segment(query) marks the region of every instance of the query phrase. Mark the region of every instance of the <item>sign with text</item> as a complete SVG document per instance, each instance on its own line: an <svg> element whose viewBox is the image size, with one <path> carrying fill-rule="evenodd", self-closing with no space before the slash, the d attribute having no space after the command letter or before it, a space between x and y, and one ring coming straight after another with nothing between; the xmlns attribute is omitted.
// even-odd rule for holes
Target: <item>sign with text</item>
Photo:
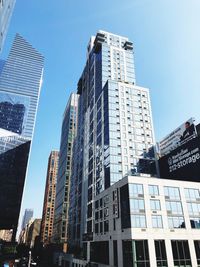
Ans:
<svg viewBox="0 0 200 267"><path fill-rule="evenodd" d="M179 146L184 144L193 138L196 137L196 131L193 121L194 123L194 119L192 118L190 118L190 119L181 125L168 135L162 140L160 141L159 146L159 153L161 157L168 154Z"/></svg>
<svg viewBox="0 0 200 267"><path fill-rule="evenodd" d="M161 178L167 178L171 179L171 178L179 180L198 181L199 183L200 179L200 137L196 137L184 144L184 145L180 146L173 151L167 155L159 159L159 163L160 171Z"/></svg>

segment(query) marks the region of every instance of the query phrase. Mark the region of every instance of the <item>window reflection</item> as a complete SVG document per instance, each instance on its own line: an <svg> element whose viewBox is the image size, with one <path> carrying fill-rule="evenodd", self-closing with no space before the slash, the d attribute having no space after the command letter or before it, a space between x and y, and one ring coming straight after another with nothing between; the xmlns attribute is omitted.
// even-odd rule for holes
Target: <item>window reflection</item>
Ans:
<svg viewBox="0 0 200 267"><path fill-rule="evenodd" d="M149 192L149 194L152 195L159 195L159 189L157 185L150 185L148 186Z"/></svg>
<svg viewBox="0 0 200 267"><path fill-rule="evenodd" d="M143 185L141 184L129 184L129 193L130 197L141 197L139 196L143 197Z"/></svg>
<svg viewBox="0 0 200 267"><path fill-rule="evenodd" d="M171 217L173 216L168 216L168 221L169 227L170 229L177 228L185 228L185 222L183 217L179 216L175 216Z"/></svg>
<svg viewBox="0 0 200 267"><path fill-rule="evenodd" d="M180 195L179 188L175 187L164 187L164 189L165 197L171 199L175 200L179 200L180 199Z"/></svg>

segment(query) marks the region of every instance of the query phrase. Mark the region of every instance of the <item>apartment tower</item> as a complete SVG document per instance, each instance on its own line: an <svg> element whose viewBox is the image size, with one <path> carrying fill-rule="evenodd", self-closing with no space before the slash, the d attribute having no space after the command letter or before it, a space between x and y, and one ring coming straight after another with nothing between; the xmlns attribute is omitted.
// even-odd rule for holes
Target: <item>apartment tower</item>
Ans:
<svg viewBox="0 0 200 267"><path fill-rule="evenodd" d="M86 64L78 84L79 104L77 134L74 146L73 161L71 181L69 220L69 244L74 248L86 246L89 241L93 240L94 226L94 198L99 194L121 179L126 175L140 173L152 173L151 166L154 161L154 152L152 148L154 143L154 137L149 90L140 86L136 85L135 69L134 64L134 49L133 44L128 38L103 31L98 31L95 37L91 37L87 50L87 57Z"/></svg>
<svg viewBox="0 0 200 267"><path fill-rule="evenodd" d="M40 232L42 244L48 244L51 240L51 239L53 232L53 225L54 217L55 203L56 191L57 175L58 171L59 153L58 151L51 151L48 162L47 174L46 179L45 194L44 198L43 211L41 226L41 234Z"/></svg>

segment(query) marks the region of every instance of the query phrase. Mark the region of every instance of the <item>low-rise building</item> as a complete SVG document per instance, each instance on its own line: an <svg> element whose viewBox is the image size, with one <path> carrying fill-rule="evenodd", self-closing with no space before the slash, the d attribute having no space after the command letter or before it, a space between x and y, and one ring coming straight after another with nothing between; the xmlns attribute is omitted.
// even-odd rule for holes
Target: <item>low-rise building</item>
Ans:
<svg viewBox="0 0 200 267"><path fill-rule="evenodd" d="M88 262L95 262L101 265L124 267L131 266L155 267L156 266L190 266L197 267L200 263L200 184L195 182L180 181L154 178L140 175L142 176L128 176L119 181L95 197L94 222L93 220L95 232L90 236L83 236L84 243L85 255Z"/></svg>

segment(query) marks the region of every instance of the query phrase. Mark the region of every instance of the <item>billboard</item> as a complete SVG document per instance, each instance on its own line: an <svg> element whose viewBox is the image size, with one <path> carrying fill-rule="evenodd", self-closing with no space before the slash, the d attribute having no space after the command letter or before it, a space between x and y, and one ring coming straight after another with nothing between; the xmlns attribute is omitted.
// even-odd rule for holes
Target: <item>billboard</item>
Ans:
<svg viewBox="0 0 200 267"><path fill-rule="evenodd" d="M200 138L199 136L195 138L194 138L186 143L178 147L170 153L166 155L159 159L159 165L161 179L162 178L181 180L192 181L200 182Z"/></svg>
<svg viewBox="0 0 200 267"><path fill-rule="evenodd" d="M196 129L194 125L194 120L195 119L191 118L181 125L159 142L159 154L161 157L168 154L179 146L184 144L193 138L196 137Z"/></svg>

